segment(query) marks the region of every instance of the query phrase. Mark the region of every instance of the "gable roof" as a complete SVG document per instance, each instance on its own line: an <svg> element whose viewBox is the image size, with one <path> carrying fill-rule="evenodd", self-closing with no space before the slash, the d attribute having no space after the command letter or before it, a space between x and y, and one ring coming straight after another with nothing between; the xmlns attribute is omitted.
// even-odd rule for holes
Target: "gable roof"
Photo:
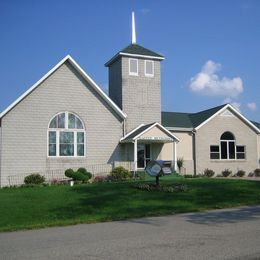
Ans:
<svg viewBox="0 0 260 260"><path fill-rule="evenodd" d="M193 129L197 130L217 115L223 111L228 108L231 110L240 118L245 122L258 133L260 133L260 125L259 123L250 121L247 119L238 111L229 104L225 104L213 108L198 112L199 113L191 113L169 112L162 112L161 117L162 121L162 125L168 128L183 128L186 130L193 130Z"/></svg>
<svg viewBox="0 0 260 260"><path fill-rule="evenodd" d="M155 52L141 46L142 45L134 44L130 44L119 52L108 61L105 65L105 66L109 66L111 64L120 56L121 56L140 57L153 59L162 60L165 58L161 55Z"/></svg>
<svg viewBox="0 0 260 260"><path fill-rule="evenodd" d="M23 94L18 98L1 113L0 114L0 119L4 116L11 110L35 89L46 79L67 61L71 62L70 63L79 73L93 88L114 111L124 120L127 116L105 93L94 81L76 62L70 55L68 55L65 57L55 66L48 72L38 81L32 86Z"/></svg>
<svg viewBox="0 0 260 260"><path fill-rule="evenodd" d="M179 139L165 128L160 124L156 122L145 125L143 124L140 125L136 128L123 137L121 138L120 142L130 142L135 140L142 135L154 127L158 127L167 134L174 139L174 140L179 141Z"/></svg>

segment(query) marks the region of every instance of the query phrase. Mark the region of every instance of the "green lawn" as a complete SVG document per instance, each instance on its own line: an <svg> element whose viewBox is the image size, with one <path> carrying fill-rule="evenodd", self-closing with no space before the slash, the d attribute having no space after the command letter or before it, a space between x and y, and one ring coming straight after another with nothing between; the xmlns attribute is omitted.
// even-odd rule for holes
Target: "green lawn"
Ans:
<svg viewBox="0 0 260 260"><path fill-rule="evenodd" d="M204 178L190 179L163 177L160 182L166 185L176 183L188 184L188 191L184 192L167 193L155 191L151 192L144 191L133 188L133 182L117 183L103 183L97 184L77 185L73 187L65 186L54 186L34 188L22 188L0 189L0 231L6 231L37 228L49 226L56 226L83 223L89 223L114 220L119 220L138 217L163 215L184 212L199 211L203 210L247 205L260 204L260 182L242 180L222 179L208 179Z"/></svg>

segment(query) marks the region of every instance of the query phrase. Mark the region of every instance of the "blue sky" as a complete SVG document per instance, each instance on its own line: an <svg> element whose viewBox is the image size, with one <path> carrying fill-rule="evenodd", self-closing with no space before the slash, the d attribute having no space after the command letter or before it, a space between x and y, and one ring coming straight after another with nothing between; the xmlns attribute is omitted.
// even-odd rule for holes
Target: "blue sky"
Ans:
<svg viewBox="0 0 260 260"><path fill-rule="evenodd" d="M5 108L45 74L65 56L69 53L99 85L107 91L108 85L108 73L104 65L112 56L130 43L131 39L131 11L135 11L137 32L137 43L156 52L163 54L167 58L162 63L162 107L164 111L173 111L194 112L216 106L226 102L232 103L240 109L242 113L250 119L260 122L260 1L256 0L239 1L225 0L212 1L208 0L151 1L84 1L48 0L40 1L0 0L0 48L1 52L0 67L0 112Z"/></svg>

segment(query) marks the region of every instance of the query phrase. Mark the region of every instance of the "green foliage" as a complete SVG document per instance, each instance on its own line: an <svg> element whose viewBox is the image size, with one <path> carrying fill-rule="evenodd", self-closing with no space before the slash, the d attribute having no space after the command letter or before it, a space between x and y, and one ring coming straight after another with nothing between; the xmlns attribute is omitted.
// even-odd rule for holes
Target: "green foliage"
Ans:
<svg viewBox="0 0 260 260"><path fill-rule="evenodd" d="M75 181L82 182L87 182L92 176L93 175L84 168L82 167L80 168L75 172L73 169L67 169L65 172L65 176L69 178L72 178L74 182Z"/></svg>
<svg viewBox="0 0 260 260"><path fill-rule="evenodd" d="M177 165L180 173L182 166L183 168L184 162L184 158L182 157L178 158L177 159Z"/></svg>
<svg viewBox="0 0 260 260"><path fill-rule="evenodd" d="M184 178L194 178L195 176L191 174L186 174L182 176L184 176Z"/></svg>
<svg viewBox="0 0 260 260"><path fill-rule="evenodd" d="M187 185L183 184L170 185L159 185L159 186L154 184L144 183L140 183L133 185L134 188L145 191L157 191L171 193L176 192L180 192L187 191Z"/></svg>
<svg viewBox="0 0 260 260"><path fill-rule="evenodd" d="M236 174L235 175L235 176L240 177L244 177L245 175L245 171L242 170L238 170Z"/></svg>
<svg viewBox="0 0 260 260"><path fill-rule="evenodd" d="M77 172L79 172L86 176L87 181L88 180L91 179L92 176L93 175L84 168L82 167L80 168L79 168Z"/></svg>
<svg viewBox="0 0 260 260"><path fill-rule="evenodd" d="M204 176L207 177L213 177L215 174L216 173L212 170L207 168L204 170Z"/></svg>
<svg viewBox="0 0 260 260"><path fill-rule="evenodd" d="M111 172L109 178L110 176L111 180L115 180L117 181L129 179L133 176L131 174L128 170L121 166L117 167L115 167Z"/></svg>
<svg viewBox="0 0 260 260"><path fill-rule="evenodd" d="M260 168L258 168L254 170L254 173L255 177L260 177Z"/></svg>
<svg viewBox="0 0 260 260"><path fill-rule="evenodd" d="M27 185L34 184L38 185L44 183L45 179L45 177L40 175L41 174L39 174L35 173L37 174L32 174L25 177L24 179L24 183Z"/></svg>
<svg viewBox="0 0 260 260"><path fill-rule="evenodd" d="M74 173L74 170L70 168L70 169L65 170L65 176L69 178L73 178L72 177Z"/></svg>
<svg viewBox="0 0 260 260"><path fill-rule="evenodd" d="M228 169L226 169L222 171L222 173L223 177L227 177L231 175L232 173L232 171Z"/></svg>

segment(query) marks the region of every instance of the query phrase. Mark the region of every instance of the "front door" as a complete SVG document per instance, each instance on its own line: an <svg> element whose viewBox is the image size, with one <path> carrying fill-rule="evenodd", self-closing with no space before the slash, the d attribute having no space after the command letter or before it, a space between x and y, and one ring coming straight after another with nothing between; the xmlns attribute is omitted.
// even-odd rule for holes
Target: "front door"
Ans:
<svg viewBox="0 0 260 260"><path fill-rule="evenodd" d="M137 151L137 167L140 168L145 168L147 164L151 159L150 146L149 144L138 144Z"/></svg>

